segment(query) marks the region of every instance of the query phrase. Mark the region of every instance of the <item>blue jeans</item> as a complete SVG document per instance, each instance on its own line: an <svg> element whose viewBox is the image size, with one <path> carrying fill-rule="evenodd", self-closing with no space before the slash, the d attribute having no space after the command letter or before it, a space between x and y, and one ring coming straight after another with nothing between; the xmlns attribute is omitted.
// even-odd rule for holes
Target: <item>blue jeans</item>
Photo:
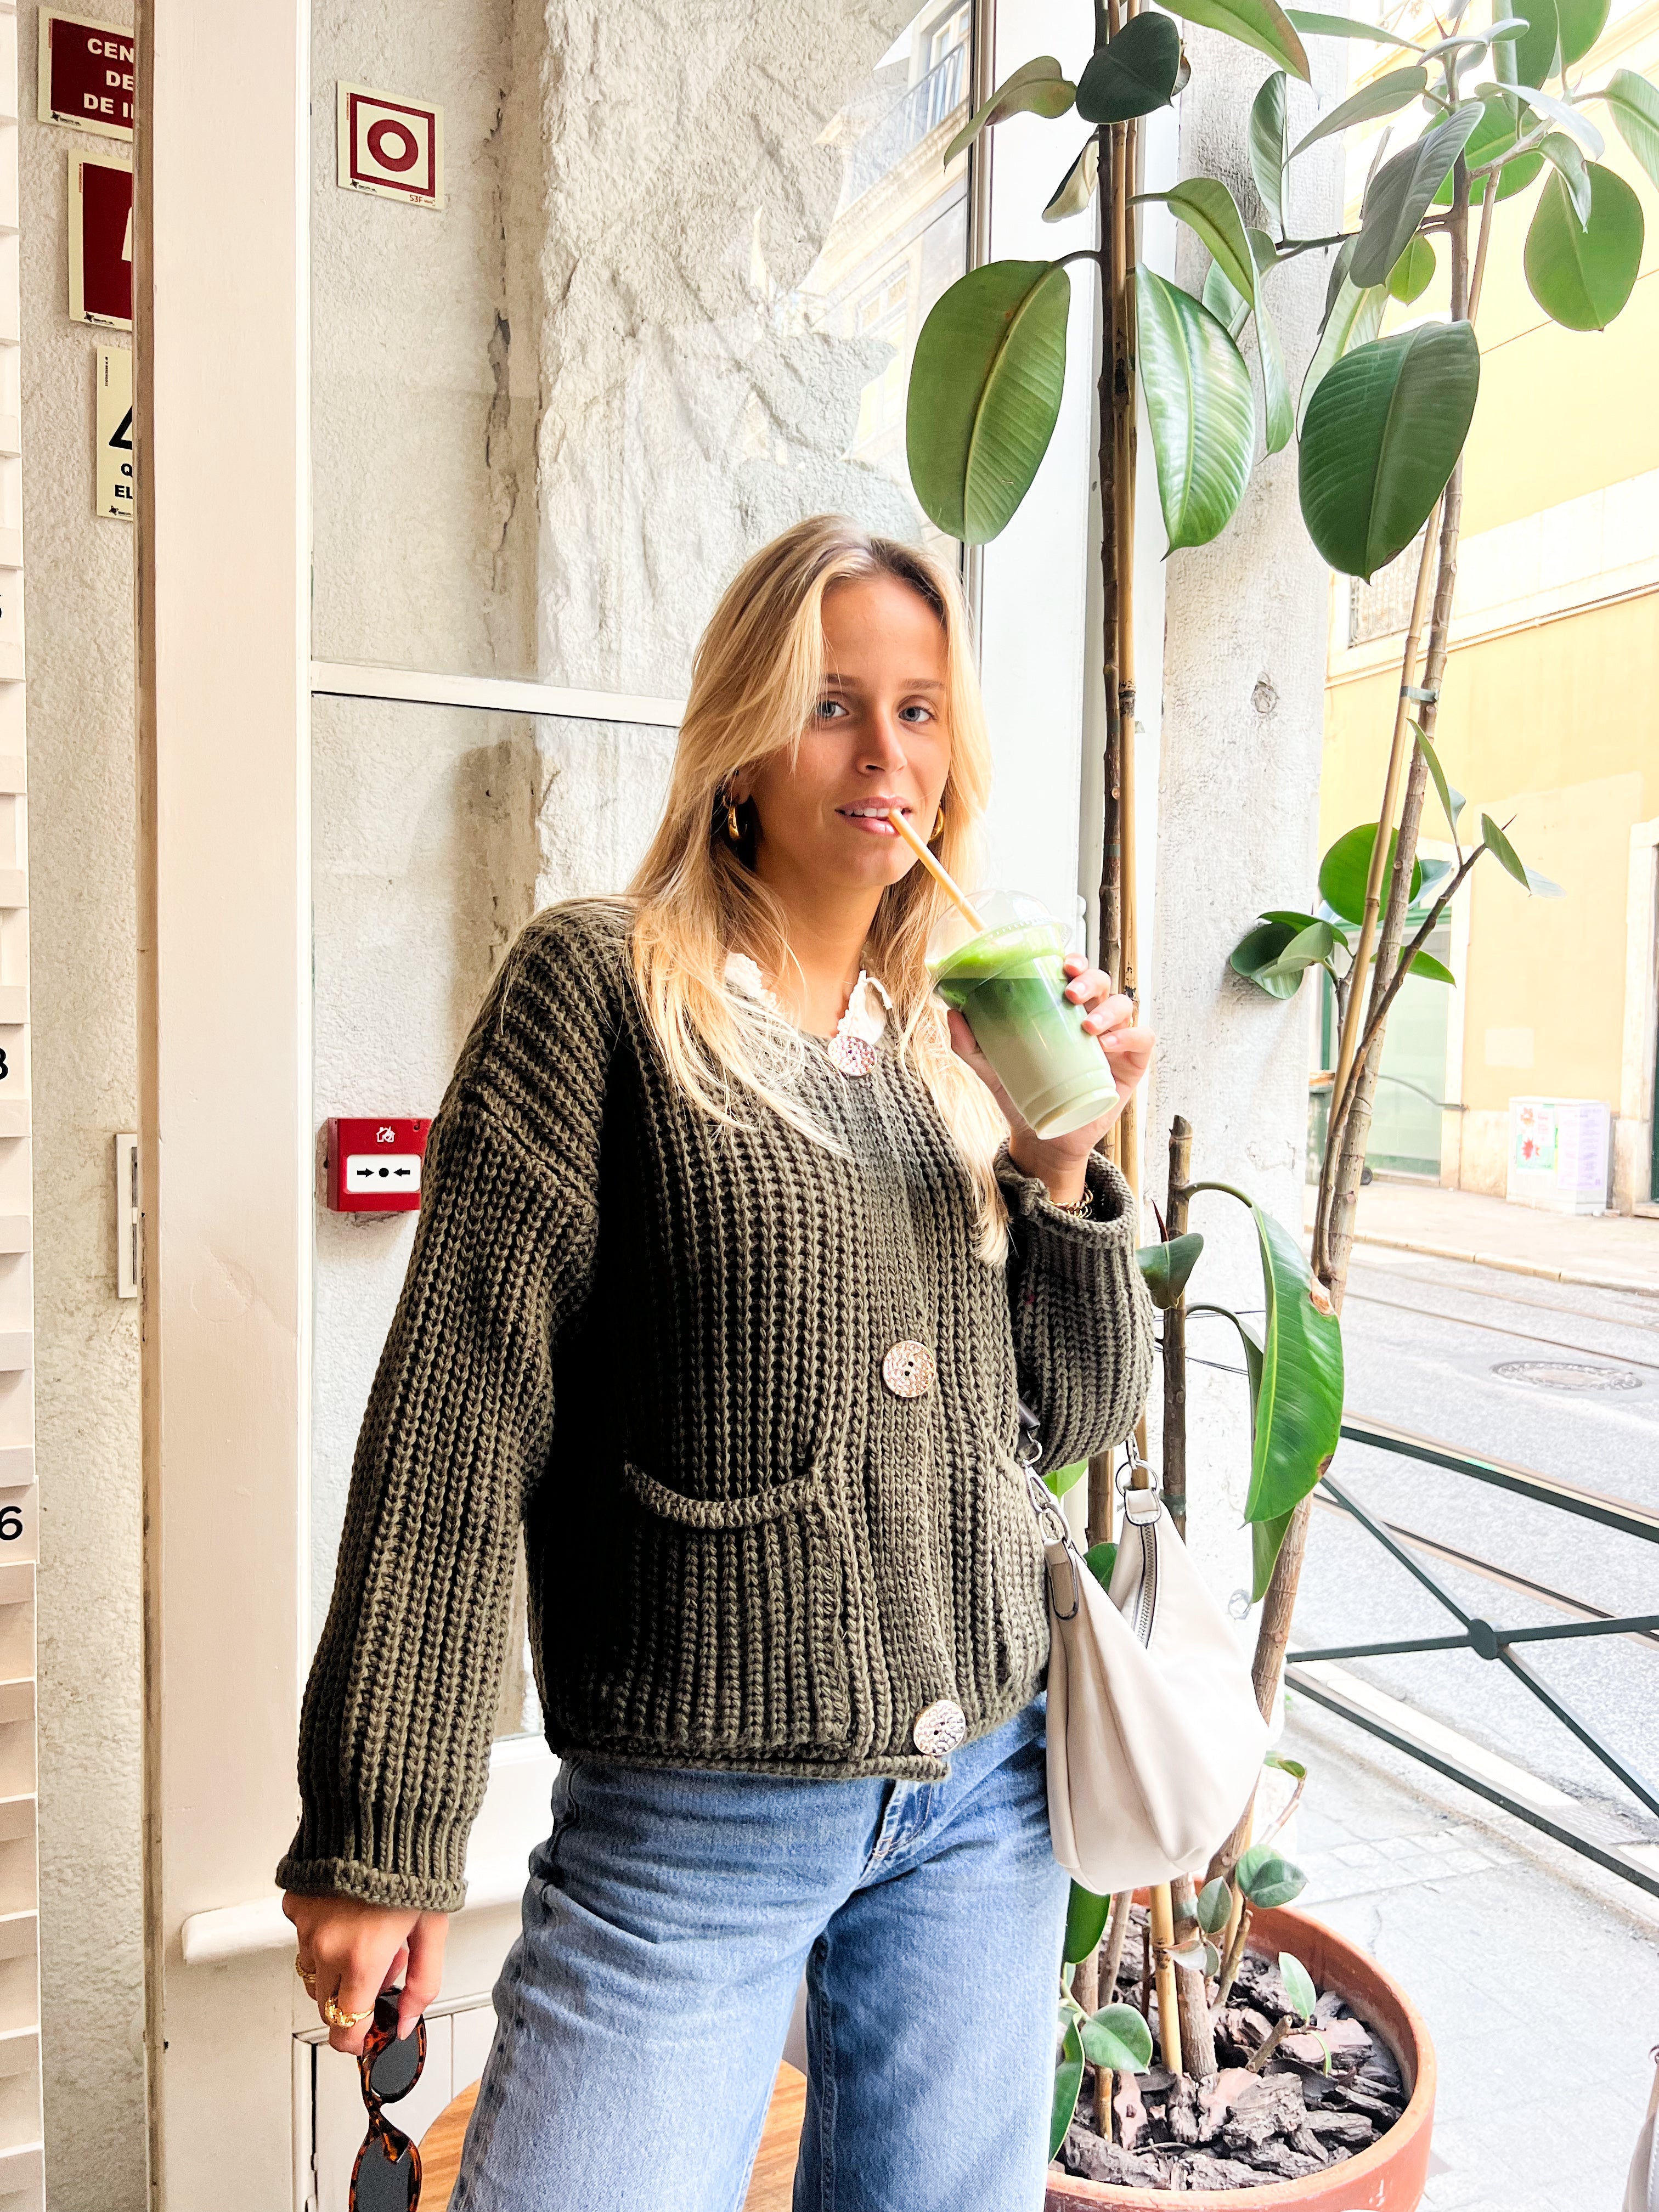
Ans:
<svg viewBox="0 0 1659 2212"><path fill-rule="evenodd" d="M955 1754L946 1782L841 1781L568 1763L555 1785L553 1834L532 1856L521 1930L494 1992L499 2026L467 2137L451 2212L739 2212L798 1986L807 1975L808 2100L794 2196L795 2212L1040 2212L1043 2195L1066 1879L1050 1852L1042 1701Z"/></svg>

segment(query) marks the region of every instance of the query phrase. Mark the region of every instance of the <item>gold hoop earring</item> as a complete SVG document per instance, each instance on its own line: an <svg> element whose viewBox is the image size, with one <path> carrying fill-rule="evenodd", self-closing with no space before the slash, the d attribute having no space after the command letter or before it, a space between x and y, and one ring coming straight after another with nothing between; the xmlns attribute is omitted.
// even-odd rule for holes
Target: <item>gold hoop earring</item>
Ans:
<svg viewBox="0 0 1659 2212"><path fill-rule="evenodd" d="M741 842L742 831L736 803L728 800L726 808L726 828L727 837L734 845Z"/></svg>
<svg viewBox="0 0 1659 2212"><path fill-rule="evenodd" d="M937 840L942 833L945 818L945 811L941 803L939 808L928 842L932 842Z"/></svg>

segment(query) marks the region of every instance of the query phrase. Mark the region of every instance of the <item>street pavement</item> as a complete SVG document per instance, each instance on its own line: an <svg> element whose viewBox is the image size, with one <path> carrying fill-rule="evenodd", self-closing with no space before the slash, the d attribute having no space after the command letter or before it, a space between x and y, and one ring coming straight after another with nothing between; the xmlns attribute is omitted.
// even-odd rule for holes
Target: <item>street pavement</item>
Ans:
<svg viewBox="0 0 1659 2212"><path fill-rule="evenodd" d="M1310 1769L1296 1847L1312 1879L1306 1902L1395 1971L1426 2013L1443 2069L1436 2163L1424 2207L1450 2212L1615 2212L1651 2073L1646 2052L1659 2039L1659 1904L1305 1699L1291 1700L1287 1745ZM1392 1248L1357 1247L1344 1313L1349 1410L1604 1494L1659 1509L1659 1296L1552 1281ZM1466 1612L1504 1627L1571 1620L1571 1609L1514 1584L1520 1580L1613 1614L1659 1613L1659 1547L1448 1473L1345 1442L1332 1472L1370 1513L1483 1565L1414 1554ZM1344 1662L1349 1674L1571 1796L1569 1821L1608 1847L1647 1838L1649 1870L1659 1873L1659 1820L1498 1663L1464 1651ZM1292 1645L1304 1650L1456 1632L1458 1622L1345 1514L1322 1507L1313 1528ZM1659 1641L1619 1636L1524 1646L1525 1660L1659 1793Z"/></svg>

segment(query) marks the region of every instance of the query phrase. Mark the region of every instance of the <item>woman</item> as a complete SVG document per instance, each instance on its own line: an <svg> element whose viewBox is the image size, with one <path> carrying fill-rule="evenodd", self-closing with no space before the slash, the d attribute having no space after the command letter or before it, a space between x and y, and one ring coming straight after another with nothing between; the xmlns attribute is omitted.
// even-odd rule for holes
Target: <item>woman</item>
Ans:
<svg viewBox="0 0 1659 2212"><path fill-rule="evenodd" d="M495 2002L499 2026L453 2204L463 2212L736 2212L799 1980L806 1974L811 2071L796 2205L847 2212L1026 2212L1041 2203L1065 1882L1047 1837L1041 1685L1048 1644L1041 1546L1012 1453L1019 1393L1039 1409L1047 1465L1066 1463L1130 1432L1148 1384L1151 1326L1125 1185L1093 1147L1115 1117L1046 1143L1019 1120L961 1020L933 1000L923 962L941 896L884 815L902 807L954 872L970 868L991 764L959 595L942 564L832 516L800 524L750 560L701 642L663 820L626 901L553 908L527 927L493 983L431 1134L419 1231L358 1447L333 1598L304 1706L300 1830L281 1869L303 1973L340 2049L357 2049L376 1993L404 1974L404 2029L438 1990L447 1913L462 1903L465 1836L483 1791L514 1562L523 1527L540 1697L562 1771ZM1074 958L1071 986L1127 1099L1152 1048L1104 975Z"/></svg>

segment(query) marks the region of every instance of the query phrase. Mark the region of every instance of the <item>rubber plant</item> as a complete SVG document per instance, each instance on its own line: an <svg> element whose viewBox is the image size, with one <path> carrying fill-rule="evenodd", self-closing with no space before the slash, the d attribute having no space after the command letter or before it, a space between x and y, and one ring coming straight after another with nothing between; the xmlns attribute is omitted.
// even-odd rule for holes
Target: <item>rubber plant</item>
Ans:
<svg viewBox="0 0 1659 2212"><path fill-rule="evenodd" d="M1015 112L1091 125L1042 210L1048 221L1097 210L1096 245L1052 259L997 261L969 272L936 302L917 340L908 398L907 452L915 495L936 526L969 545L994 538L1020 507L1050 442L1064 391L1073 269L1099 287L1097 411L1105 732L1100 961L1126 990L1136 988L1133 623L1137 409L1145 404L1170 555L1214 540L1234 520L1257 458L1296 446L1301 516L1332 568L1367 580L1423 538L1379 820L1340 840L1321 871L1324 914L1279 909L1257 918L1232 963L1271 996L1288 996L1314 965L1335 979L1343 1014L1310 1267L1295 1239L1255 1214L1267 1288L1267 1337L1241 1329L1252 1397L1256 1691L1265 1712L1277 1703L1313 1492L1336 1444L1342 1396L1339 1312L1387 1017L1408 972L1449 981L1425 945L1450 896L1486 853L1534 893L1552 893L1488 816L1468 850L1434 741L1457 562L1463 450L1480 392L1475 324L1498 200L1545 176L1522 255L1526 280L1543 311L1569 330L1603 329L1629 300L1643 246L1640 203L1601 159L1605 141L1587 108L1599 102L1646 173L1659 184L1659 92L1626 69L1588 91L1574 74L1601 34L1610 0L1489 0L1490 19L1469 24L1470 0L1454 0L1430 40L1263 0L1094 0L1092 53L1074 83L1048 56L1024 64L969 119L946 159ZM1149 1922L1165 2057L1202 2065L1206 2008L1237 1963L1252 1905L1289 1901L1301 1878L1252 1832L1248 1808L1204 1882L1154 1893ZM1190 75L1181 22L1201 23L1261 53L1271 65L1238 125L1241 161L1255 185L1252 222L1221 179L1193 176L1158 195L1139 191L1139 121L1175 100ZM1109 2128L1109 2070L1139 2045L1113 2002L1129 1899L1107 1900L1073 1897L1055 2111L1058 2142L1091 2064ZM1195 1252L1186 1208L1198 1193L1173 1144L1165 1242L1142 1256L1164 1318L1165 1494L1184 1516L1184 1285ZM1301 237L1291 220L1294 166L1313 146L1377 118L1390 118L1351 233ZM1364 40L1391 49L1388 67L1294 136L1290 88L1310 82L1307 39ZM1269 298L1277 266L1316 250L1331 256L1323 316L1310 360L1294 374L1274 327ZM1153 197L1195 234L1210 258L1197 294L1139 264L1138 206ZM1431 781L1457 854L1406 927L1426 878L1415 852ZM1113 1472L1104 1458L1087 1468L1090 1564L1109 1572ZM1381 337L1388 300L1412 304L1432 282L1445 252L1450 311ZM1120 1166L1139 1190L1136 1128L1128 1116L1114 1133ZM1317 1357L1283 1363L1285 1323ZM1254 324L1260 393L1238 342Z"/></svg>

